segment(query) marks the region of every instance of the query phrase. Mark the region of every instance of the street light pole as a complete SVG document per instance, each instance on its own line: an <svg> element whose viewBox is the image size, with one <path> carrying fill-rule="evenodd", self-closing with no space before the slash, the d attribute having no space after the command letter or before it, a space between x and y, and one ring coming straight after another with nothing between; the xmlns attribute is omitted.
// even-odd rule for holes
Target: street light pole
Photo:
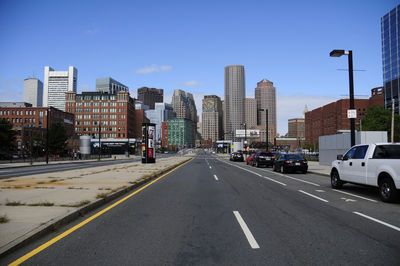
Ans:
<svg viewBox="0 0 400 266"><path fill-rule="evenodd" d="M330 56L333 57L339 57L343 55L348 55L349 78L350 101L350 110L354 110L354 92L353 71L353 65L352 50L344 51L346 50L334 50L330 52ZM351 139L351 146L355 146L355 118L350 118Z"/></svg>
<svg viewBox="0 0 400 266"><path fill-rule="evenodd" d="M49 160L49 122L50 108L49 108L45 111L47 112L46 119L46 164L48 164Z"/></svg>
<svg viewBox="0 0 400 266"><path fill-rule="evenodd" d="M268 109L266 108L264 109L259 109L259 111L265 111L266 113L266 150L267 152L269 148L269 144L268 142L269 138L267 137L269 137L268 126Z"/></svg>
<svg viewBox="0 0 400 266"><path fill-rule="evenodd" d="M99 129L98 134L99 134L98 138L99 144L99 152L98 156L99 155L98 159L100 162L101 158L101 125L99 120Z"/></svg>

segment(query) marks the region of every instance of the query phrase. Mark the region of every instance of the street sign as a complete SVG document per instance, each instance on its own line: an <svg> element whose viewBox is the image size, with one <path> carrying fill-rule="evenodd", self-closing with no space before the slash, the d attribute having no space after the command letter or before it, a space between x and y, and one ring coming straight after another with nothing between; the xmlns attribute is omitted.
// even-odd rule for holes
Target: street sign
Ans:
<svg viewBox="0 0 400 266"><path fill-rule="evenodd" d="M357 110L355 109L348 109L347 111L347 115L349 119L352 118L357 118Z"/></svg>

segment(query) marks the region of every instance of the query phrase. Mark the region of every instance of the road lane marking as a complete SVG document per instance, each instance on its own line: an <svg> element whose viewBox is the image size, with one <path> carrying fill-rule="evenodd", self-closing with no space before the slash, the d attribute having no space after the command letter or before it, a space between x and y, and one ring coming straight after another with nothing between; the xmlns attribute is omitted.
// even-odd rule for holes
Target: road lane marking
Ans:
<svg viewBox="0 0 400 266"><path fill-rule="evenodd" d="M326 191L323 190L316 190L316 192L322 193Z"/></svg>
<svg viewBox="0 0 400 266"><path fill-rule="evenodd" d="M214 176L215 180L218 181L219 180L217 176L215 174Z"/></svg>
<svg viewBox="0 0 400 266"><path fill-rule="evenodd" d="M381 224L393 229L400 232L400 228L390 224L377 219L361 213L357 212L353 212L353 213L368 219Z"/></svg>
<svg viewBox="0 0 400 266"><path fill-rule="evenodd" d="M209 166L210 169L213 169L211 168L213 167Z"/></svg>
<svg viewBox="0 0 400 266"><path fill-rule="evenodd" d="M335 189L331 189L334 191L348 195L363 199L369 201L374 202L378 202L375 200L371 199L360 196L350 193L342 191Z"/></svg>
<svg viewBox="0 0 400 266"><path fill-rule="evenodd" d="M225 162L221 160L220 161L232 166L234 166L243 170L249 172L258 176L264 178L268 180L279 184L283 186L288 186L284 183L265 176L262 176L261 174L254 172L242 167L232 164Z"/></svg>
<svg viewBox="0 0 400 266"><path fill-rule="evenodd" d="M234 214L249 243L252 249L258 249L260 248L258 244L250 230L238 211L233 211Z"/></svg>
<svg viewBox="0 0 400 266"><path fill-rule="evenodd" d="M276 172L275 172L268 170L260 169L260 170L269 172L275 174L285 177L301 182L309 184L315 186L319 187L321 185L308 181L307 181L300 179L296 178L286 175Z"/></svg>
<svg viewBox="0 0 400 266"><path fill-rule="evenodd" d="M316 196L312 194L306 192L302 190L297 190L300 192L309 196L317 199L324 202L329 202L329 201Z"/></svg>
<svg viewBox="0 0 400 266"><path fill-rule="evenodd" d="M98 212L87 219L78 224L61 234L52 239L30 252L8 265L12 266L18 265L24 262L57 242L90 222L120 204L127 200L138 193L145 189L159 180L164 177L190 162L194 159L193 158L188 161L176 167L164 174L147 184L131 193L115 203Z"/></svg>

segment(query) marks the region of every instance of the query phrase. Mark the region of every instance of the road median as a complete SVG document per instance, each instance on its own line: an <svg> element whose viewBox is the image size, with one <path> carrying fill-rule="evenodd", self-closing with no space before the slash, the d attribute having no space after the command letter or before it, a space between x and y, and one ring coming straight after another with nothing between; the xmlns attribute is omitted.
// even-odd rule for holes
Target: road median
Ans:
<svg viewBox="0 0 400 266"><path fill-rule="evenodd" d="M131 162L108 166L103 166L83 169L34 175L30 176L10 178L0 180L0 216L5 218L4 223L0 223L0 254L5 255L30 242L86 214L164 174L178 166L190 160L193 156L181 156L157 159L157 164L142 164L138 162Z"/></svg>

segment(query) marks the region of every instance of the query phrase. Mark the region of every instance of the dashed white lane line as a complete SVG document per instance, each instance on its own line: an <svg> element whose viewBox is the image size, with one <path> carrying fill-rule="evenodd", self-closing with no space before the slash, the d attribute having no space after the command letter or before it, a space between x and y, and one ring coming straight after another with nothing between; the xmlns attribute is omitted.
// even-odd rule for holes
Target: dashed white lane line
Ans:
<svg viewBox="0 0 400 266"><path fill-rule="evenodd" d="M245 171L249 172L258 176L264 178L268 180L279 184L283 186L288 186L284 183L265 176L262 176L261 174L254 172L242 167L228 163L221 160L218 160L232 166L239 168Z"/></svg>
<svg viewBox="0 0 400 266"><path fill-rule="evenodd" d="M353 212L353 213L363 217L365 218L381 224L393 229L400 232L400 228L390 224L377 219L361 213L357 212Z"/></svg>
<svg viewBox="0 0 400 266"><path fill-rule="evenodd" d="M233 211L234 214L249 243L252 249L258 249L260 248L258 244L250 230L238 211Z"/></svg>
<svg viewBox="0 0 400 266"><path fill-rule="evenodd" d="M211 168L213 167L209 166L210 169L213 169Z"/></svg>
<svg viewBox="0 0 400 266"><path fill-rule="evenodd" d="M297 190L300 192L309 196L317 199L324 202L329 202L329 201L314 195L306 192L302 190Z"/></svg>
<svg viewBox="0 0 400 266"><path fill-rule="evenodd" d="M342 191L335 189L331 189L334 191L348 195L359 198L369 201L374 202L378 202L375 200L371 199L357 195L350 193Z"/></svg>
<svg viewBox="0 0 400 266"><path fill-rule="evenodd" d="M288 178L301 182L309 184L315 186L320 187L320 185L309 181L307 181L300 179L296 178L286 175L275 172L268 170L260 169L263 171L265 171L275 174Z"/></svg>
<svg viewBox="0 0 400 266"><path fill-rule="evenodd" d="M214 176L215 180L218 181L219 180L217 176L215 174Z"/></svg>

